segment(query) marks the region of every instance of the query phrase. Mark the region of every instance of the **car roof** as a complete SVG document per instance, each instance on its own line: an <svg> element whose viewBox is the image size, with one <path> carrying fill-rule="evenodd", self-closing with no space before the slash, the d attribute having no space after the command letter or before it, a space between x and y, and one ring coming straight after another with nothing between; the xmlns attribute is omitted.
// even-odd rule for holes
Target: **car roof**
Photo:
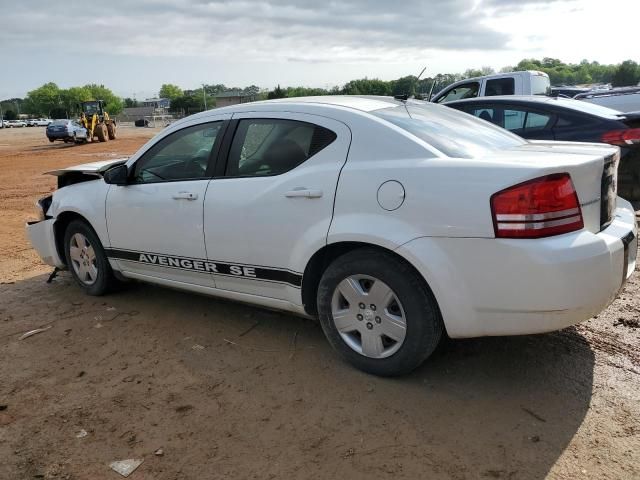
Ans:
<svg viewBox="0 0 640 480"><path fill-rule="evenodd" d="M354 111L367 112L371 112L380 109L403 105L403 102L392 97L372 96L329 95L325 96L314 96L285 98L245 103L213 109L190 116L189 118L205 117L214 114L231 113L235 113L259 110L267 111L270 110L285 111L295 107L306 109L314 106L327 108L346 109Z"/></svg>
<svg viewBox="0 0 640 480"><path fill-rule="evenodd" d="M552 97L541 95L503 95L501 96L488 96L465 99L455 100L443 103L443 105L459 105L463 104L484 103L521 104L525 104L532 105L536 104L562 108L575 111L584 114L619 120L622 112L599 105L579 100L557 97Z"/></svg>

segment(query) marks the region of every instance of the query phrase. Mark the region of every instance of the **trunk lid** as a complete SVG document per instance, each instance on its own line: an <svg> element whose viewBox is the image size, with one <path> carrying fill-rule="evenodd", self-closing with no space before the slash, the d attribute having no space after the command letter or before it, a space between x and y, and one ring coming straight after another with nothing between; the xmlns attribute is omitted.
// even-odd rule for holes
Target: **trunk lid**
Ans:
<svg viewBox="0 0 640 480"><path fill-rule="evenodd" d="M610 224L616 207L617 189L617 172L620 156L619 148L605 144L589 143L545 141L532 141L524 145L501 152L497 156L504 156L521 165L528 165L535 164L540 167L540 176L548 174L566 172L570 174L580 202L585 228L595 234Z"/></svg>

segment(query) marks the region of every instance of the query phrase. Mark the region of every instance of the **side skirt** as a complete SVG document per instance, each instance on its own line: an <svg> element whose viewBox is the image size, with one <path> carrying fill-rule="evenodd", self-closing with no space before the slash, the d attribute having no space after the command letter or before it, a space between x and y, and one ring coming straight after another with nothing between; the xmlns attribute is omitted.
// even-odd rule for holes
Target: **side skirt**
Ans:
<svg viewBox="0 0 640 480"><path fill-rule="evenodd" d="M290 302L272 298L209 287L191 284L140 274L129 272L120 272L122 276L129 278L181 290L194 292L206 295L258 306L276 310L289 312L307 318L313 318L306 313L303 306L294 304Z"/></svg>

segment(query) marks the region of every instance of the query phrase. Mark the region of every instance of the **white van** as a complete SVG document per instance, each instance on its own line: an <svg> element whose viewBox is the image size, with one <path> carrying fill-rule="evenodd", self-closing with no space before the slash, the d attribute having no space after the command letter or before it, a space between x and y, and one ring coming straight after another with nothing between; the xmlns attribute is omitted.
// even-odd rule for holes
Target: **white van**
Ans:
<svg viewBox="0 0 640 480"><path fill-rule="evenodd" d="M546 73L538 71L518 71L465 79L445 87L430 100L436 103L442 103L455 100L485 96L510 95L548 95L551 89L549 77Z"/></svg>

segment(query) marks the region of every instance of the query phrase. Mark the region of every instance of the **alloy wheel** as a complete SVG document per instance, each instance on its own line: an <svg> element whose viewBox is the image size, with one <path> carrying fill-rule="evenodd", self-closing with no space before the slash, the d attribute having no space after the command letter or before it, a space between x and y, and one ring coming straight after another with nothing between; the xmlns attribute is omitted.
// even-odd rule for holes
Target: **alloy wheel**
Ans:
<svg viewBox="0 0 640 480"><path fill-rule="evenodd" d="M86 285L91 285L95 283L98 277L98 270L95 251L86 236L80 233L75 233L70 240L70 250L69 254L73 268L79 280Z"/></svg>
<svg viewBox="0 0 640 480"><path fill-rule="evenodd" d="M333 322L343 340L351 349L369 358L385 358L394 354L402 345L406 336L406 317L402 305L394 291L387 285L379 279L365 275L352 275L341 281L334 290L331 308Z"/></svg>

